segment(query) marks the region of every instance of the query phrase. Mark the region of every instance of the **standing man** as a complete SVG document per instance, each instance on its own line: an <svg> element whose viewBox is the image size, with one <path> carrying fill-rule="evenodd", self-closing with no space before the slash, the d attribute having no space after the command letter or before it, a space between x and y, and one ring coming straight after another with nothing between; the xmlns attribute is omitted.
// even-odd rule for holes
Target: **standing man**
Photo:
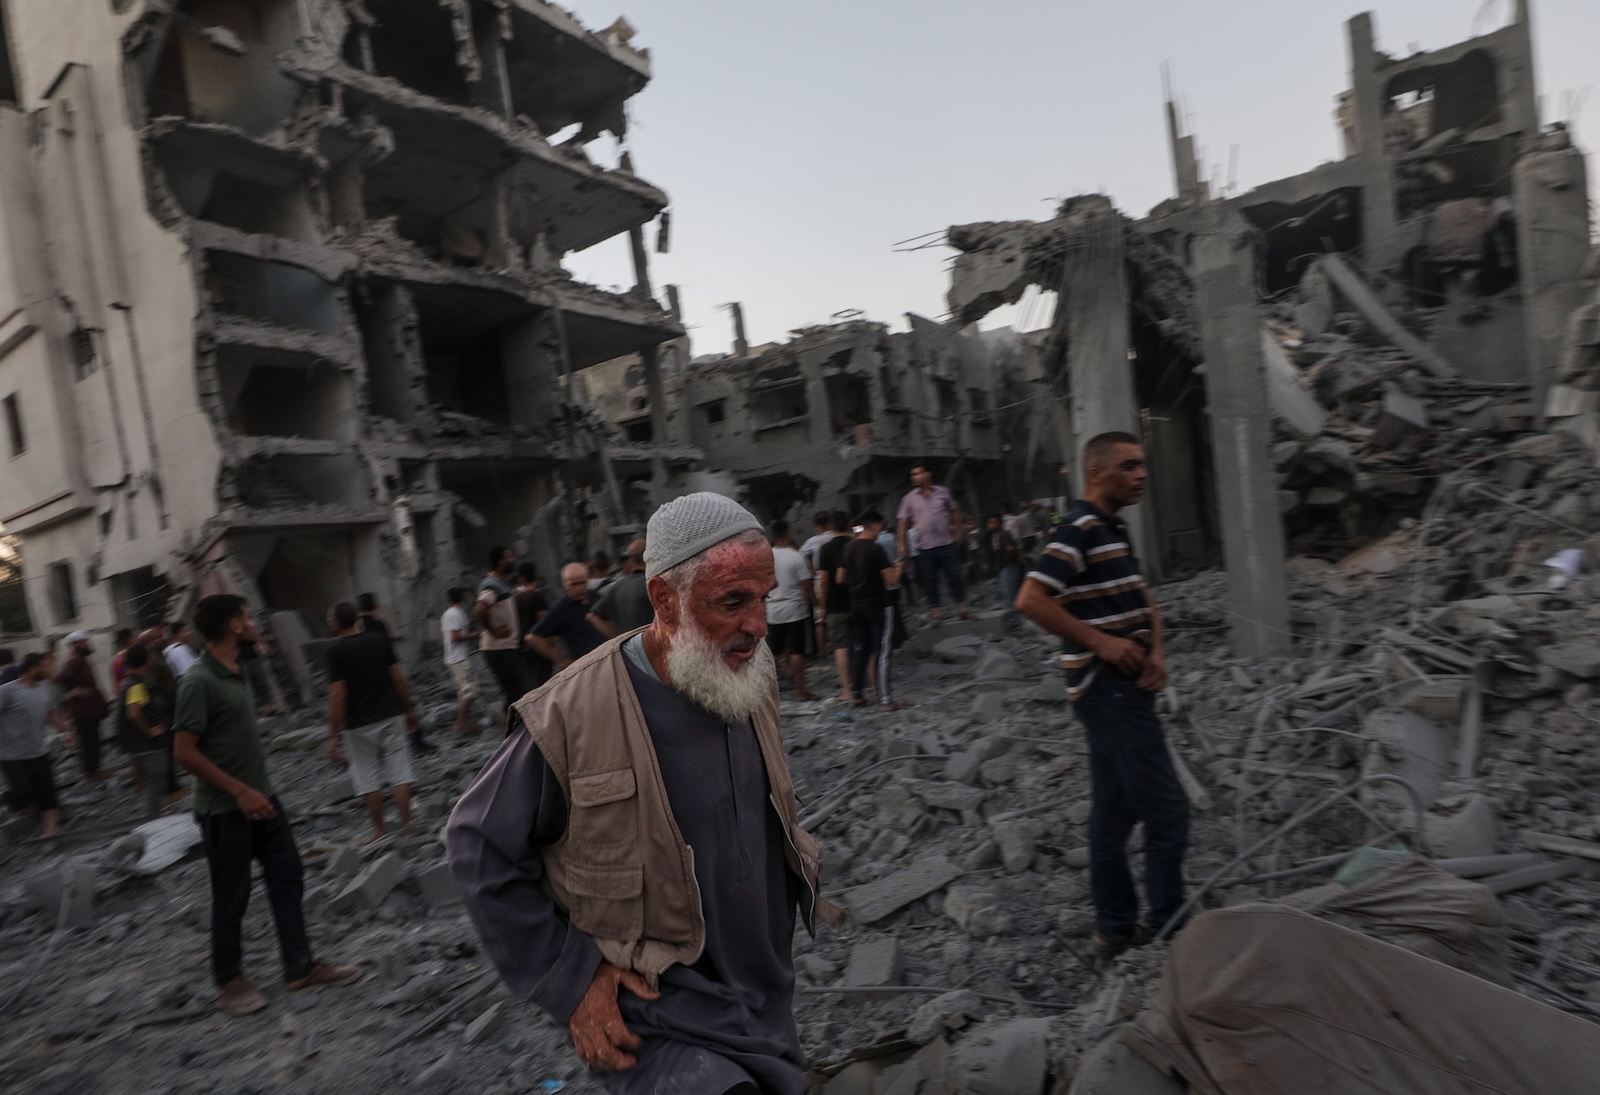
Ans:
<svg viewBox="0 0 1600 1095"><path fill-rule="evenodd" d="M356 606L360 631L381 634L392 646L392 634L388 624L377 613L378 604L375 594L368 592L358 594Z"/></svg>
<svg viewBox="0 0 1600 1095"><path fill-rule="evenodd" d="M774 569L777 585L768 598L766 606L767 641L776 658L786 659L798 701L809 701L805 672L807 634L811 629L811 608L815 601L814 577L810 564L795 545L789 522L780 519L772 523Z"/></svg>
<svg viewBox="0 0 1600 1095"><path fill-rule="evenodd" d="M205 652L181 681L173 724L175 760L198 779L194 800L211 877L211 955L220 1011L239 1017L266 1008L267 1000L242 974L242 922L250 899L252 860L259 860L277 931L286 993L351 984L362 976L359 968L315 961L305 929L302 905L303 866L285 808L273 789L256 723L256 705L240 666L240 651L260 638L243 597L220 593L200 600L193 621L207 644Z"/></svg>
<svg viewBox="0 0 1600 1095"><path fill-rule="evenodd" d="M118 736L144 776L145 819L160 817L165 791L172 779L168 769L171 763L170 729L170 702L158 692L148 678L148 672L154 662L147 647L140 642L129 647L125 658L126 674L118 697L117 714Z"/></svg>
<svg viewBox="0 0 1600 1095"><path fill-rule="evenodd" d="M884 527L884 518L876 511L869 510L858 519L861 531L844 549L835 580L848 588L851 617L851 680L852 700L856 705L864 705L870 665L874 677L877 703L882 711L900 711L901 706L893 701L890 663L892 652L893 610L887 589L899 582L901 565L890 561L876 539Z"/></svg>
<svg viewBox="0 0 1600 1095"><path fill-rule="evenodd" d="M474 608L480 630L479 647L504 696L505 711L509 714L510 706L532 687L522 652L523 627L519 622L511 579L516 570L516 558L508 547L496 546L489 550L489 571L480 585Z"/></svg>
<svg viewBox="0 0 1600 1095"><path fill-rule="evenodd" d="M466 591L463 587L452 587L448 592L449 606L441 618L441 633L445 666L458 692L458 708L454 729L458 735L469 736L478 733L471 720L471 708L477 692L471 660L474 640L479 636L464 606Z"/></svg>
<svg viewBox="0 0 1600 1095"><path fill-rule="evenodd" d="M518 623L524 632L548 612L549 602L539 581L537 569L532 563L524 562L517 565L513 591ZM554 667L551 662L524 643L520 652L525 664L525 682L528 690L544 685L553 675Z"/></svg>
<svg viewBox="0 0 1600 1095"><path fill-rule="evenodd" d="M170 624L171 643L162 652L162 656L175 678L179 680L198 658L191 644L192 630L187 621L177 620Z"/></svg>
<svg viewBox="0 0 1600 1095"><path fill-rule="evenodd" d="M850 683L851 619L848 587L836 579L842 563L843 551L851 541L849 520L842 510L832 514L832 524L838 535L823 544L818 556L819 596L824 619L825 641L824 650L832 650L839 689L837 699L847 702L852 699Z"/></svg>
<svg viewBox="0 0 1600 1095"><path fill-rule="evenodd" d="M568 563L561 571L564 592L543 618L529 629L526 640L530 647L553 663L559 672L602 644L608 638L590 620L592 592L587 571L582 563Z"/></svg>
<svg viewBox="0 0 1600 1095"><path fill-rule="evenodd" d="M70 740L72 731L58 711L59 698L48 677L52 659L48 654L30 653L24 656L18 678L0 687L0 767L7 785L6 802L14 812L34 811L40 818L42 837L55 837L60 831L59 805L48 744L47 727L52 724Z"/></svg>
<svg viewBox="0 0 1600 1095"><path fill-rule="evenodd" d="M631 541L621 561L619 576L602 590L589 615L589 621L608 638L650 625L654 618L654 611L649 600L643 560L646 544L644 539Z"/></svg>
<svg viewBox="0 0 1600 1095"><path fill-rule="evenodd" d="M1093 437L1084 450L1085 496L1071 508L1029 573L1016 603L1019 612L1063 640L1062 664L1067 673L1067 696L1087 734L1093 801L1089 821L1091 884L1096 923L1093 949L1105 959L1141 943L1178 913L1184 899L1183 864L1189 821L1188 803L1174 769L1153 703L1166 682L1161 617L1144 581L1121 510L1141 500L1148 474L1140 440L1128 433L1114 432ZM1150 916L1148 927L1139 920L1138 897L1127 861L1126 844L1137 821L1144 824L1145 891Z"/></svg>
<svg viewBox="0 0 1600 1095"><path fill-rule="evenodd" d="M958 546L965 538L964 518L949 488L935 484L930 470L924 465L916 465L911 472L913 489L904 496L899 506L897 536L898 558L901 562L911 553L907 534L915 529L918 545L918 580L924 589L933 621L941 618L941 578L947 582L962 619L972 618L967 604L963 568Z"/></svg>
<svg viewBox="0 0 1600 1095"><path fill-rule="evenodd" d="M410 830L412 767L405 734L416 727L416 715L406 679L386 633L359 630L356 607L341 601L331 608L328 621L338 638L327 648L328 704L328 756L335 765L348 765L354 793L363 799L373 828L361 845L375 843L386 835L382 791L385 781L392 790L401 831Z"/></svg>
<svg viewBox="0 0 1600 1095"><path fill-rule="evenodd" d="M1002 515L992 515L987 519L985 530L981 535L979 549L984 561L985 569L996 577L1005 611L1003 622L1005 634L1014 636L1021 630L1015 604L1021 581L1023 561L1017 543L1003 527L1004 519Z"/></svg>
<svg viewBox="0 0 1600 1095"><path fill-rule="evenodd" d="M826 626L825 613L820 609L824 602L824 577L820 557L823 546L841 534L835 530L832 514L825 510L819 510L814 514L813 521L814 534L801 545L800 550L815 573L815 604L818 608L815 621L815 649L820 656L827 649L825 632Z"/></svg>
<svg viewBox="0 0 1600 1095"><path fill-rule="evenodd" d="M80 760L85 778L98 784L109 776L101 767L101 724L109 712L107 702L97 683L89 658L93 651L93 644L87 631L77 630L65 637L71 654L56 680L63 693L68 713L72 719L79 746Z"/></svg>
<svg viewBox="0 0 1600 1095"><path fill-rule="evenodd" d="M775 584L772 553L755 518L730 498L698 492L666 504L649 519L646 566L656 621L643 633L609 641L538 693L517 701L513 732L455 807L446 836L452 869L486 952L513 993L536 1004L571 1033L576 1053L610 1093L805 1095L811 1085L793 1014L793 934L797 906L809 930L838 911L820 898L817 844L801 827L780 734L775 662L767 645L763 599Z"/></svg>

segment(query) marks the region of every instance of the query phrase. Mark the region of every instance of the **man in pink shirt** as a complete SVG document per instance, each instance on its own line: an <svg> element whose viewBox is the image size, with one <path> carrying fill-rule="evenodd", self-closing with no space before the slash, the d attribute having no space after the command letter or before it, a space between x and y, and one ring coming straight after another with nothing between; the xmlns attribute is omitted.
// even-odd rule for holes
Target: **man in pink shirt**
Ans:
<svg viewBox="0 0 1600 1095"><path fill-rule="evenodd" d="M958 547L964 536L964 518L949 488L934 484L932 472L923 464L911 468L913 489L904 496L897 511L898 525L896 539L899 561L908 557L908 533L915 529L920 553L916 557L918 578L926 593L932 619L938 621L941 617L941 575L948 583L962 620L972 618L967 603L962 561Z"/></svg>

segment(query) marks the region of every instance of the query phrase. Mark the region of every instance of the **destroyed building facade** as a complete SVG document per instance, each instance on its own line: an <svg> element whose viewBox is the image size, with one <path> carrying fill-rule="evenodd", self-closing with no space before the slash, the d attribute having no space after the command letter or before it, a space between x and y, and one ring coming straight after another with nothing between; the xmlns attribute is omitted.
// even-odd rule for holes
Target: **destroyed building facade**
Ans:
<svg viewBox="0 0 1600 1095"><path fill-rule="evenodd" d="M881 510L892 524L900 497L910 488L909 469L923 463L956 494L969 518L980 518L1005 500L1055 495L1056 467L1054 440L1044 435L1025 442L1024 431L1048 434L1027 376L1025 348L910 314L907 331L893 333L886 324L856 317L794 331L791 340L750 347L744 337L742 315L735 310L736 336L731 354L667 355L661 371L665 414L660 416L673 444L691 446L764 521L784 517L806 528L813 509ZM591 404L631 439L653 439L656 417L643 362L636 357L590 368L582 376Z"/></svg>
<svg viewBox="0 0 1600 1095"><path fill-rule="evenodd" d="M1201 176L1195 141L1169 100L1166 117L1178 192L1141 220L1128 219L1101 195L1070 199L1052 221L969 224L949 229L948 242L958 250L949 301L956 322L973 322L1035 285L1060 295L1044 362L1056 394L1056 428L1066 453L1103 429L1124 429L1144 437L1153 468L1151 497L1131 517L1150 570L1170 576L1225 562L1239 602L1233 640L1241 651L1263 654L1285 649L1290 632L1283 581L1284 515L1338 504L1363 483L1346 451L1331 456L1350 466L1341 489L1298 489L1290 463L1315 446L1325 418L1300 367L1315 363L1340 311L1353 311L1416 372L1411 393L1400 384L1402 369L1329 371L1319 382L1344 386L1341 395L1378 389L1392 429L1362 427L1336 443L1389 441L1427 427L1426 411L1414 398L1425 383L1451 384L1486 397L1484 411L1532 424L1551 398L1590 412L1596 392L1570 395L1561 360L1574 360L1568 321L1586 296L1583 272L1591 241L1586 165L1562 124L1540 124L1528 2L1519 0L1507 26L1445 48L1397 58L1379 50L1370 13L1348 20L1351 88L1337 102L1344 158L1234 196L1214 196Z"/></svg>
<svg viewBox="0 0 1600 1095"><path fill-rule="evenodd" d="M667 207L666 193L635 175L626 150L608 167L596 161L627 134L627 101L648 83L651 61L624 20L597 34L543 0L182 0L34 4L5 2L0 98L0 396L5 408L8 466L0 481L0 520L21 542L37 631L144 624L183 607L178 593L241 592L276 629L289 658L333 601L372 589L412 641L427 632L446 588L480 574L490 544L509 543L546 569L644 519L619 483L685 466L689 455L621 444L572 394L573 371L682 336L681 323L652 296L642 231ZM638 284L619 294L574 281L560 258L626 232L632 238Z"/></svg>

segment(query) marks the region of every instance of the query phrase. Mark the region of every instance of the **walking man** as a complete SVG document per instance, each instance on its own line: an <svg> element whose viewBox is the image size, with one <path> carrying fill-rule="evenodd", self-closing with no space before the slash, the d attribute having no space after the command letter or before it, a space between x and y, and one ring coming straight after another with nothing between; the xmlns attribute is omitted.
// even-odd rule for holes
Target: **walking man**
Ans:
<svg viewBox="0 0 1600 1095"><path fill-rule="evenodd" d="M1021 630L1015 604L1021 581L1023 561L1016 540L1003 528L1003 516L991 515L986 522L986 527L980 539L980 551L987 571L995 575L1004 607L1003 626L1006 635L1016 635Z"/></svg>
<svg viewBox="0 0 1600 1095"><path fill-rule="evenodd" d="M361 977L360 968L319 962L313 957L302 910L303 866L285 808L274 791L256 724L256 704L240 667L240 650L260 640L244 598L222 593L201 599L193 622L207 644L205 652L181 681L173 726L176 761L198 778L194 801L211 878L211 958L220 1011L239 1017L266 1008L267 1000L242 973L242 923L250 899L252 860L259 861L278 936L286 992L294 993L322 987L348 985Z"/></svg>
<svg viewBox="0 0 1600 1095"><path fill-rule="evenodd" d="M464 607L466 591L463 587L453 587L448 592L449 606L441 618L441 630L445 666L456 688L458 696L458 708L454 729L458 735L469 736L478 733L471 720L471 710L477 691L471 659L474 641L478 636Z"/></svg>
<svg viewBox="0 0 1600 1095"><path fill-rule="evenodd" d="M480 585L474 608L480 630L479 647L502 692L507 714L511 705L532 687L522 652L524 625L520 625L511 580L517 566L515 556L508 547L494 546L489 551L489 571Z"/></svg>
<svg viewBox="0 0 1600 1095"><path fill-rule="evenodd" d="M696 492L662 506L649 520L646 568L656 621L644 632L608 641L540 691L515 704L514 731L455 807L446 836L452 869L486 953L514 994L536 1004L571 1033L575 1050L604 1090L629 1095L656 1093L805 1095L811 1085L793 1014L793 932L797 907L809 930L837 912L820 897L817 843L801 828L780 734L775 661L762 639L768 630L762 600L775 583L772 553L756 519L731 498Z"/></svg>
<svg viewBox="0 0 1600 1095"><path fill-rule="evenodd" d="M360 843L366 846L386 836L382 790L385 783L392 789L401 831L410 830L412 769L406 734L417 722L407 681L386 633L359 630L357 609L348 602L339 602L330 609L329 622L338 637L326 652L328 682L328 755L334 765L348 766L354 793L363 799L373 829Z"/></svg>
<svg viewBox="0 0 1600 1095"><path fill-rule="evenodd" d="M109 712L107 702L97 683L89 658L94 651L89 633L78 629L65 638L71 654L55 681L62 691L68 713L73 720L83 773L86 779L99 783L109 775L101 768L101 724Z"/></svg>
<svg viewBox="0 0 1600 1095"><path fill-rule="evenodd" d="M833 516L827 510L818 510L813 517L814 534L805 540L799 549L815 573L815 599L813 603L817 608L815 623L815 649L820 654L827 649L825 630L825 614L821 607L824 603L824 575L820 558L822 547L842 533L835 530Z"/></svg>
<svg viewBox="0 0 1600 1095"><path fill-rule="evenodd" d="M967 603L963 567L958 546L964 539L964 517L949 488L935 484L930 470L924 465L916 465L911 472L913 489L904 496L899 506L897 535L898 559L902 561L910 555L909 532L915 531L918 545L917 578L923 588L933 621L941 619L941 579L947 583L962 619L972 618Z"/></svg>
<svg viewBox="0 0 1600 1095"><path fill-rule="evenodd" d="M175 679L180 679L194 663L198 657L191 644L192 636L192 629L187 621L180 620L173 622L170 626L172 641L161 653Z"/></svg>
<svg viewBox="0 0 1600 1095"><path fill-rule="evenodd" d="M1105 959L1144 941L1177 914L1184 900L1183 863L1189 824L1188 803L1174 769L1153 703L1166 682L1161 617L1147 587L1120 510L1141 500L1148 474L1140 441L1129 433L1113 432L1093 437L1084 450L1085 493L1054 532L1026 578L1015 605L1030 620L1064 640L1061 662L1066 671L1067 696L1086 732L1090 763L1092 802L1089 824L1091 887L1095 911L1094 950ZM1148 927L1139 920L1138 897L1127 859L1126 843L1137 821L1144 824L1145 893L1149 915Z"/></svg>
<svg viewBox="0 0 1600 1095"><path fill-rule="evenodd" d="M795 546L789 522L780 519L772 523L774 568L777 585L768 598L766 608L768 630L767 641L776 657L787 661L797 701L808 701L805 666L808 633L811 629L811 608L815 601L814 575L805 557Z"/></svg>
<svg viewBox="0 0 1600 1095"><path fill-rule="evenodd" d="M649 600L643 559L647 541L641 539L630 542L621 560L619 576L602 590L589 615L589 621L608 638L650 625L654 618L654 611Z"/></svg>
<svg viewBox="0 0 1600 1095"><path fill-rule="evenodd" d="M841 510L832 513L832 527L840 533L822 544L818 554L819 601L824 621L824 650L832 650L839 689L837 698L845 703L852 699L850 683L851 619L848 587L837 579L845 549L851 541L849 519Z"/></svg>
<svg viewBox="0 0 1600 1095"><path fill-rule="evenodd" d="M562 568L563 594L540 621L528 630L527 644L538 653L552 661L559 672L603 643L607 637L589 620L593 595L590 587L588 573L582 563L571 563Z"/></svg>
<svg viewBox="0 0 1600 1095"><path fill-rule="evenodd" d="M537 569L532 563L522 562L517 566L513 583L513 593L518 623L524 633L549 611L549 602L539 580ZM554 675L554 667L549 660L524 643L520 651L525 667L525 690L531 690L545 684Z"/></svg>
<svg viewBox="0 0 1600 1095"><path fill-rule="evenodd" d="M24 657L18 678L0 686L0 768L7 784L6 803L15 812L36 812L41 822L40 836L55 837L60 831L59 806L48 742L48 726L53 725L70 739L72 731L58 711L58 694L49 681L50 655L31 652Z"/></svg>
<svg viewBox="0 0 1600 1095"><path fill-rule="evenodd" d="M851 679L852 700L857 706L864 705L870 666L874 677L877 703L880 709L887 711L901 710L901 706L893 701L890 668L893 631L893 607L887 590L898 583L902 565L890 561L876 539L884 527L884 518L876 511L867 511L858 520L861 532L845 546L835 579L848 589L851 615Z"/></svg>
<svg viewBox="0 0 1600 1095"><path fill-rule="evenodd" d="M145 816L147 820L160 817L164 797L171 782L170 706L149 677L154 663L148 647L140 642L128 647L125 658L126 674L118 697L117 712L118 737L143 775Z"/></svg>

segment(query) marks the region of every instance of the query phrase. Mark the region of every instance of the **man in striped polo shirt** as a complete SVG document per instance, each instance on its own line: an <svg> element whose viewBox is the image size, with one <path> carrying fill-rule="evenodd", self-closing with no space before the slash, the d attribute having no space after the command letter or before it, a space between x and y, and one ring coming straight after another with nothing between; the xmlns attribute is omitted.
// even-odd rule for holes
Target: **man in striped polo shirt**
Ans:
<svg viewBox="0 0 1600 1095"><path fill-rule="evenodd" d="M1062 639L1068 698L1087 735L1093 798L1089 826L1091 885L1096 917L1095 952L1106 959L1145 940L1178 912L1183 902L1182 862L1188 838L1188 802L1175 773L1153 701L1166 682L1160 615L1146 585L1127 528L1117 513L1142 498L1148 474L1140 440L1130 434L1112 431L1091 439L1084 451L1085 496L1074 504L1037 558L1017 598L1016 610ZM1144 822L1145 891L1150 915L1149 930L1139 921L1138 899L1125 848L1136 822Z"/></svg>

